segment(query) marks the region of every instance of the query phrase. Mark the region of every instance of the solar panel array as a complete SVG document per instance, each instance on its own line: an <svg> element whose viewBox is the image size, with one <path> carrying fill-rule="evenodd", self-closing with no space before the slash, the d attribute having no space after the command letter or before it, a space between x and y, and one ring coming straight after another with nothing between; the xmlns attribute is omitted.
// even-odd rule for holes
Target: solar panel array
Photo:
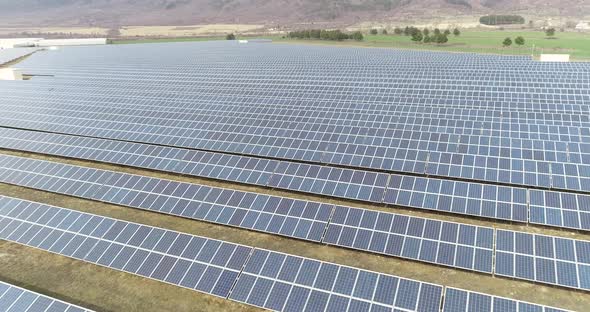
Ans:
<svg viewBox="0 0 590 312"><path fill-rule="evenodd" d="M8 97L0 108L2 115L0 125L14 127L148 143L312 162L360 167L406 173L425 174L474 180L561 189L572 189L589 192L590 164L567 162L573 158L584 159L590 157L585 151L589 149L586 143L569 142L556 151L537 154L538 149L557 149L542 140L527 140L528 150L520 141L525 139L510 139L505 148L501 144L502 138L467 136L464 140L460 134L450 134L437 137L440 126L427 131L393 130L383 130L378 134L363 133L350 126L340 126L327 124L318 125L316 130L282 129L282 121L274 121L280 125L271 125L269 119L284 120L294 108L287 109L278 116L264 116L257 118L211 116L215 112L225 112L219 104L207 109L198 120L193 120L197 107L187 107L177 113L178 119L166 117L170 109L169 103L154 100L143 109L137 105L136 100L129 100L129 104L119 102L105 103L107 99L97 98L86 101L76 96L76 103L69 103L70 85L60 95L51 84L35 82L29 88L49 88L50 92L25 92L20 96L17 90L9 90L16 95ZM256 107L257 98L246 98L235 101L229 96L218 98L204 94L204 100L222 102L228 108L255 106L249 110L273 110L266 107ZM118 93L109 94L108 98L125 97L126 90ZM293 122L293 127L298 129L309 123ZM226 123L211 122L223 118L232 119ZM148 125L144 127L133 126L140 120ZM570 151L581 151L575 156L568 156ZM323 128L330 129L333 133L320 132ZM407 126L405 121L398 123L399 127ZM342 116L356 115L353 111ZM369 130L379 126L367 125ZM350 134L342 134L348 127ZM242 119L245 124L234 124ZM277 137L279 133L286 133L281 137ZM99 100L102 107L96 107ZM231 134L227 129L235 129ZM356 124L361 121L349 121ZM314 140L315 136L323 139ZM204 128L193 128L200 125ZM215 127L226 129L221 131Z"/></svg>
<svg viewBox="0 0 590 312"><path fill-rule="evenodd" d="M86 159L226 180L357 200L489 218L584 230L590 230L590 195L557 192L457 181L379 173L271 160L149 145L35 132L0 128L0 147L82 159ZM561 197L565 200L551 200L550 204L545 204L544 198Z"/></svg>
<svg viewBox="0 0 590 312"><path fill-rule="evenodd" d="M232 190L122 173L9 156L0 156L0 181L64 194L137 208L194 219L314 241L320 241L334 205Z"/></svg>
<svg viewBox="0 0 590 312"><path fill-rule="evenodd" d="M191 43L65 48L36 54L19 64L26 74L38 75L30 82L0 82L0 148L90 160L378 204L565 229L590 231L590 65L583 63L539 63L523 57L307 46L207 42ZM0 182L336 246L483 273L590 291L590 242L396 214L180 182L24 158L0 155ZM0 236L47 250L268 309L284 311L555 311L550 308L504 298L418 282L318 261L105 218L90 216L54 207L1 198L6 207L18 207L0 219ZM16 218L44 210L55 212L50 219L33 216L46 223ZM153 232L153 246L130 243L142 228L141 238ZM92 228L88 234L76 228L77 220L86 220ZM184 257L191 241L201 242L193 256ZM74 247L88 245L84 255L74 256Z"/></svg>
<svg viewBox="0 0 590 312"><path fill-rule="evenodd" d="M7 312L92 312L90 310L74 305L46 296L19 287L0 281L0 310Z"/></svg>
<svg viewBox="0 0 590 312"><path fill-rule="evenodd" d="M99 59L82 47L40 55L21 64L24 69L32 73L57 75L54 79L40 79L25 86L6 85L10 92L1 108L1 125L91 136L313 162L478 180L540 187L589 191L590 171L588 113L588 67L584 64L540 64L527 59L379 50L340 49L270 45L241 46L233 43L218 42L178 45L174 48L157 45L146 47L101 47ZM437 67L418 67L414 57L428 57ZM164 59L156 56L164 52L171 57Z"/></svg>
<svg viewBox="0 0 590 312"><path fill-rule="evenodd" d="M201 237L134 223L8 197L0 196L0 238L54 253L221 297L277 311L391 311L440 311L443 292L442 286L291 255ZM509 304L524 304L513 300L505 299Z"/></svg>
<svg viewBox="0 0 590 312"><path fill-rule="evenodd" d="M504 235L507 231L486 227L407 216L356 208L346 207L211 187L77 166L11 156L0 156L0 182L9 183L64 194L210 222L370 252L463 269L574 288L590 290L590 267L587 259L581 257L578 266L560 262L552 262L553 279L542 277L543 271L538 263L539 277L526 273L534 269L534 261L522 262L520 255L516 255L516 260L508 260L504 251L514 252L513 249L500 249L506 244ZM583 251L590 251L590 242L578 240L567 240L571 245L589 246ZM531 243L519 247L532 252L535 246ZM547 236L547 239L562 241L557 237Z"/></svg>

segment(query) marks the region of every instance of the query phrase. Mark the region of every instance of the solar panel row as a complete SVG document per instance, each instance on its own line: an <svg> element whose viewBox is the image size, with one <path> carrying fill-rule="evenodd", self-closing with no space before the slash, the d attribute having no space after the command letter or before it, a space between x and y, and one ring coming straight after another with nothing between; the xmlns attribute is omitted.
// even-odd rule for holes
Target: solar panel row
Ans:
<svg viewBox="0 0 590 312"><path fill-rule="evenodd" d="M398 215L361 209L337 206L329 223L323 242L329 244L367 251L470 270L492 273L494 232L492 228Z"/></svg>
<svg viewBox="0 0 590 312"><path fill-rule="evenodd" d="M528 312L558 312L563 310L545 306L534 305L526 302L518 301L496 296L492 296L485 294L474 292L470 292L463 290L449 287L445 287L445 297L443 311L446 312L477 312L481 311L492 312L490 311L499 312L511 311Z"/></svg>
<svg viewBox="0 0 590 312"><path fill-rule="evenodd" d="M501 230L497 230L496 245L496 274L506 276L536 281L568 287L590 290L590 242L542 235Z"/></svg>
<svg viewBox="0 0 590 312"><path fill-rule="evenodd" d="M0 238L91 263L161 281L202 292L277 311L402 311L440 311L443 291L442 286L271 251L206 238L100 216L8 197L0 196ZM445 311L451 311L452 306L463 296L481 296L482 302L493 298L494 303L501 302L508 307L527 306L542 312L545 307L507 299L453 289L451 305L443 303ZM492 311L492 304L487 305L479 311ZM518 311L514 308L505 311Z"/></svg>
<svg viewBox="0 0 590 312"><path fill-rule="evenodd" d="M2 156L0 181L33 188L121 205L194 219L282 235L307 240L320 241L334 205L290 199L248 192L244 192L134 175L49 162ZM22 170L7 169L9 162Z"/></svg>
<svg viewBox="0 0 590 312"><path fill-rule="evenodd" d="M358 170L324 167L320 166L204 152L150 145L61 135L0 128L0 147L75 158L86 159L206 177L338 197L467 215L585 230L590 230L590 196L586 195L509 187L438 179L369 172Z"/></svg>
<svg viewBox="0 0 590 312"><path fill-rule="evenodd" d="M569 127L585 126L589 118L575 114L588 113L588 108L582 105L590 96L580 94L562 99L542 92L521 94L505 93L490 93L486 100L458 91L468 87L474 82L463 77L443 77L444 81L451 80L464 86L459 87L445 86L445 90L431 90L433 83L420 78L409 87L399 88L400 81L394 83L381 77L364 77L368 84L378 85L380 89L370 88L356 89L352 92L347 89L358 85L358 78L351 76L337 81L348 88L337 93L330 93L330 101L316 96L310 97L326 105L324 112L339 113L331 99L338 99L345 108L349 107L360 116L372 116L377 112L385 114L377 119L384 122L390 119L397 122L406 121L412 123L417 120L414 114L418 113L432 126L443 126L441 133L470 134L491 133L490 127L496 132L510 131L518 133L526 138L547 140L562 135L588 135L586 131L578 132ZM124 108L127 101L134 101L139 108L158 109L148 105L153 99L164 100L169 103L171 112L184 112L183 105L187 100L199 100L198 94L217 95L226 95L246 88L251 91L238 94L245 97L254 97L255 93L265 91L263 85L269 83L268 79L247 77L242 80L237 70L230 74L208 73L206 77L196 77L191 73L178 78L174 76L154 84L145 79L139 80L134 77L119 77L114 82L111 76L95 77L90 81L59 77L45 78L36 76L36 81L26 85L18 84L5 84L0 89L13 91L8 98L30 96L37 94L51 94L62 97L75 96L86 102L94 102L102 99L108 102L120 101ZM303 78L310 79L302 73L299 77L295 77L271 94L282 97L277 101L291 111L297 103L305 104L306 108L315 112L323 111L318 107L308 104L310 94L296 94L296 90L284 91L289 89L328 84L331 78L309 81L305 84L296 81ZM103 97L103 93L121 92L122 84L126 87L124 97L125 101ZM567 85L576 92L586 86L582 82ZM359 105L351 106L352 102L370 102L370 106ZM480 128L493 120L499 126ZM397 107L388 107L387 103L393 101L399 102ZM405 81L416 80L410 76L399 76ZM326 93L327 90L312 88L317 93ZM500 82L490 81L496 90ZM553 82L563 77L548 78ZM447 95L447 98L437 98L436 95ZM450 88L457 88L457 91L445 91ZM399 114L389 116L393 110ZM540 78L534 77L534 83L538 82ZM548 147L556 145L547 141ZM553 88L568 88L561 85ZM146 90L146 83L152 88ZM272 75L279 80L280 75ZM139 96L145 101L137 101ZM507 83L520 83L520 80ZM202 71L211 71L204 67ZM506 80L515 80L507 76Z"/></svg>
<svg viewBox="0 0 590 312"><path fill-rule="evenodd" d="M485 227L413 217L363 209L346 207L197 185L134 175L10 156L0 156L0 174L0 181L69 195L216 223L371 252L463 269L505 275L506 269L497 266L509 266L496 258L495 266L493 260L496 252L494 242L494 229ZM512 274L512 277L580 289L590 290L590 268L582 258L578 262L578 270L563 272L570 267L554 269L561 278L575 279L581 282L556 282L543 276ZM516 262L515 266L522 272L535 269L526 267L527 263ZM586 241L568 240L584 246L589 245ZM6 169L12 166L20 169Z"/></svg>
<svg viewBox="0 0 590 312"><path fill-rule="evenodd" d="M33 292L7 283L0 281L0 310L7 312L92 312L90 310L61 301L56 299Z"/></svg>

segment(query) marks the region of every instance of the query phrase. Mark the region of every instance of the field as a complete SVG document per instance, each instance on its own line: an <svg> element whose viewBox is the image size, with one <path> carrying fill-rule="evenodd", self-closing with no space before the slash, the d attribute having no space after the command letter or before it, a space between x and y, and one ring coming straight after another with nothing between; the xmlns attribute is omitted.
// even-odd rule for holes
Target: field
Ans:
<svg viewBox="0 0 590 312"><path fill-rule="evenodd" d="M0 27L0 36L8 35L12 35L26 33L34 35L37 34L61 34L91 36L106 36L109 30L108 28L94 27Z"/></svg>
<svg viewBox="0 0 590 312"><path fill-rule="evenodd" d="M314 43L376 47L389 47L424 50L432 50L452 52L468 52L502 54L530 55L533 51L536 56L542 53L570 54L573 59L582 60L590 60L590 37L587 33L565 32L556 34L555 39L548 39L543 32L537 31L478 31L466 30L458 37L451 35L448 43L443 45L431 44L420 44L412 42L409 36L397 35L365 35L365 40L361 42L348 41L344 42L335 42L306 40L305 42ZM526 44L521 47L513 46L506 48L501 45L504 38L509 37L513 40L518 36L523 36ZM301 42L301 40L290 40L278 38L278 40L292 42Z"/></svg>
<svg viewBox="0 0 590 312"><path fill-rule="evenodd" d="M199 36L215 34L222 34L234 32L235 33L247 33L263 27L265 25L251 25L229 24L213 24L211 25L201 25L179 26L133 26L121 27L119 30L121 36L126 37L132 37L136 36L140 37L153 36L166 36L170 37L193 36Z"/></svg>

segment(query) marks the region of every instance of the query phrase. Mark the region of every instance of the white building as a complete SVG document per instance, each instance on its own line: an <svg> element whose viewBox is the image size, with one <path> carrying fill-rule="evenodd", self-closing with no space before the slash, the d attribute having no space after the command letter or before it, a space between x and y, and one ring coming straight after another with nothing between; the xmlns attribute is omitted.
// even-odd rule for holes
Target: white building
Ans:
<svg viewBox="0 0 590 312"><path fill-rule="evenodd" d="M43 39L35 42L35 46L39 47L60 46L68 46L91 45L107 45L107 38L85 38L83 39Z"/></svg>
<svg viewBox="0 0 590 312"><path fill-rule="evenodd" d="M18 47L29 47L34 46L35 42L42 40L44 39L42 38L8 38L6 39L0 39L0 49L8 49Z"/></svg>
<svg viewBox="0 0 590 312"><path fill-rule="evenodd" d="M586 22L582 21L577 24L575 28L577 30L590 30L590 22Z"/></svg>
<svg viewBox="0 0 590 312"><path fill-rule="evenodd" d="M540 57L540 61L543 62L569 62L570 58L570 55L568 54L541 54Z"/></svg>

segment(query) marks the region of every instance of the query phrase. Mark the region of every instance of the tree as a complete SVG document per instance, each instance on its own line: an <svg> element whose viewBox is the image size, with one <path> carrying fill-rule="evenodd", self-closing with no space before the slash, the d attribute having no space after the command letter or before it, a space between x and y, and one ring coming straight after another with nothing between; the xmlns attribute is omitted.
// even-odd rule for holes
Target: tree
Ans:
<svg viewBox="0 0 590 312"><path fill-rule="evenodd" d="M423 38L422 32L418 31L412 34L411 40L415 42L420 42L424 39Z"/></svg>
<svg viewBox="0 0 590 312"><path fill-rule="evenodd" d="M428 28L424 28L422 32L423 32L424 36L428 36L430 33L429 29Z"/></svg>
<svg viewBox="0 0 590 312"><path fill-rule="evenodd" d="M426 35L425 35L423 39L424 44L425 43L429 43L432 42L432 38L430 36Z"/></svg>
<svg viewBox="0 0 590 312"><path fill-rule="evenodd" d="M404 32L403 31L401 28L397 27L395 27L394 30L394 34L399 35L400 35Z"/></svg>
<svg viewBox="0 0 590 312"><path fill-rule="evenodd" d="M441 33L440 29L436 28L434 30L434 34L437 35L441 34Z"/></svg>
<svg viewBox="0 0 590 312"><path fill-rule="evenodd" d="M351 39L358 41L362 41L364 38L363 34L359 31L357 31L353 33L350 36Z"/></svg>
<svg viewBox="0 0 590 312"><path fill-rule="evenodd" d="M515 38L514 43L520 46L524 45L525 43L525 39L521 36L519 36Z"/></svg>
<svg viewBox="0 0 590 312"><path fill-rule="evenodd" d="M377 35L378 34L378 30L376 29L371 29L370 32L371 35Z"/></svg>
<svg viewBox="0 0 590 312"><path fill-rule="evenodd" d="M232 33L226 35L226 40L235 40L236 38L234 34Z"/></svg>
<svg viewBox="0 0 590 312"><path fill-rule="evenodd" d="M459 37L461 33L459 29L457 28L456 27L453 31L454 36L458 37L458 35Z"/></svg>
<svg viewBox="0 0 590 312"><path fill-rule="evenodd" d="M447 28L444 32L444 35L447 36L451 34L451 31L448 29Z"/></svg>
<svg viewBox="0 0 590 312"><path fill-rule="evenodd" d="M435 35L434 41L439 44L442 44L448 42L448 37L445 35L440 33L437 35Z"/></svg>
<svg viewBox="0 0 590 312"><path fill-rule="evenodd" d="M507 37L508 38L505 38L503 42L503 46L506 47L510 46L512 43L512 42L511 38Z"/></svg>
<svg viewBox="0 0 590 312"><path fill-rule="evenodd" d="M388 33L386 29L383 29L382 32L383 35L387 35Z"/></svg>
<svg viewBox="0 0 590 312"><path fill-rule="evenodd" d="M555 28L549 28L545 30L546 35L549 37L553 37L555 34Z"/></svg>
<svg viewBox="0 0 590 312"><path fill-rule="evenodd" d="M403 33L405 34L403 35L409 36L411 34L410 31L410 27L406 26Z"/></svg>

